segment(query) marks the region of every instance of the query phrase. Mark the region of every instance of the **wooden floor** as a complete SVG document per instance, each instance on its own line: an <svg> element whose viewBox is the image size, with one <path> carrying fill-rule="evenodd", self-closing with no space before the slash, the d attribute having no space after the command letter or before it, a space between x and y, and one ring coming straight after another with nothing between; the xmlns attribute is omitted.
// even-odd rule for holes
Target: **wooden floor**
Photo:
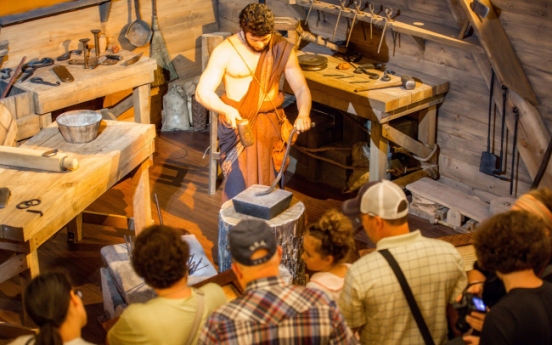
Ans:
<svg viewBox="0 0 552 345"><path fill-rule="evenodd" d="M156 151L154 155L154 165L150 170L151 192L158 195L163 221L167 225L184 228L195 235L203 246L208 256L216 264L217 260L216 249L218 230L218 213L220 209L222 188L220 186L215 195L208 195L208 156L202 158L208 146L208 132L159 132L156 141ZM128 230L112 226L84 224L84 241L71 245L67 244L66 231L61 231L38 249L41 272L56 267L66 267L75 285L82 290L89 319L82 335L86 340L103 345L105 333L96 319L103 314L103 310L99 271L103 264L99 251L103 246L124 242L123 235L128 234ZM293 192L295 196L305 204L309 220L316 220L327 209L340 206L342 201L353 196L354 194L345 195L322 184L309 182L288 174L286 178L286 188ZM89 210L98 212L132 216L132 204L129 181L123 181L90 206ZM21 287L18 279L14 278L0 285L0 320L20 324L22 319L21 303ZM432 225L416 217L410 217L410 224L413 229L420 228L427 237L438 237L454 234L452 230L442 226ZM357 250L373 247L362 231L357 234ZM152 200L153 219L157 224L159 220ZM0 252L0 260L8 254Z"/></svg>

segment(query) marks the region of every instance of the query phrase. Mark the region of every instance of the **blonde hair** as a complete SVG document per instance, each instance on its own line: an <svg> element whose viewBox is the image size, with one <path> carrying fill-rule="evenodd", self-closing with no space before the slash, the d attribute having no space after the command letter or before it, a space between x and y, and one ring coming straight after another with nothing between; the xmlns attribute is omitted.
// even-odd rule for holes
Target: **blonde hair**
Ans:
<svg viewBox="0 0 552 345"><path fill-rule="evenodd" d="M306 234L311 236L320 240L320 245L316 250L322 257L326 257L331 254L334 259L334 263L338 263L346 260L355 247L355 243L353 237L353 226L351 220L342 213L335 209L330 209L324 213L322 217L318 221L308 226Z"/></svg>

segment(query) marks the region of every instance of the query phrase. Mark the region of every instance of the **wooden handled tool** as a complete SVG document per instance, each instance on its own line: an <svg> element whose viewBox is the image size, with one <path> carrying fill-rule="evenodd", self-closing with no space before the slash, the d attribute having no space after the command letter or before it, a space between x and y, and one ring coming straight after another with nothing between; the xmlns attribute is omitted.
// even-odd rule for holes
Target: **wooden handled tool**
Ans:
<svg viewBox="0 0 552 345"><path fill-rule="evenodd" d="M60 154L55 151L50 151L44 152L36 150L14 147L0 146L0 161L3 165L26 168L58 172L77 169L79 165L77 159L68 158L66 154Z"/></svg>

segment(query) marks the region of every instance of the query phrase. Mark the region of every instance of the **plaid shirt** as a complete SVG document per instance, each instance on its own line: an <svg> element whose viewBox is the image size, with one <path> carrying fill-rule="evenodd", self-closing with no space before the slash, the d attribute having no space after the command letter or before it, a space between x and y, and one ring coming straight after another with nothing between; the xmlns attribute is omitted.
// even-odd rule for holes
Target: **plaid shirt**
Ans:
<svg viewBox="0 0 552 345"><path fill-rule="evenodd" d="M248 284L242 296L216 310L208 319L202 330L198 344L298 344L357 344L356 340L338 310L335 303L323 292L299 286L286 286L282 280L276 277L269 277L256 280Z"/></svg>

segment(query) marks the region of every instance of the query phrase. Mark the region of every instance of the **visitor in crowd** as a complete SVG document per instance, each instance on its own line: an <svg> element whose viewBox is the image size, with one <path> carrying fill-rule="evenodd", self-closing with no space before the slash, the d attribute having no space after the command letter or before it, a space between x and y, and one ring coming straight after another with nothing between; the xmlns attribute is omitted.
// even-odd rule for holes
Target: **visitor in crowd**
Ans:
<svg viewBox="0 0 552 345"><path fill-rule="evenodd" d="M221 287L215 284L207 284L198 289L188 287L188 268L189 248L178 230L162 225L154 225L144 230L137 236L131 258L132 266L137 274L144 279L145 283L152 287L158 296L145 303L134 303L128 306L108 333L108 343L112 345L139 344L156 344L175 345L196 344L201 327L211 312L226 302L226 297Z"/></svg>
<svg viewBox="0 0 552 345"><path fill-rule="evenodd" d="M24 290L23 295L23 301L25 312L38 327L38 333L34 336L20 336L9 345L47 345L92 345L81 338L81 329L87 324L87 316L82 299L82 291L74 290L67 275L62 272L47 272L39 275L31 280Z"/></svg>
<svg viewBox="0 0 552 345"><path fill-rule="evenodd" d="M305 264L308 270L314 272L306 286L312 288L321 290L327 293L337 302L344 282L345 275L350 265L347 261L355 246L353 235L353 225L349 218L344 215L335 208L324 213L322 217L315 223L309 225L303 238L303 252L301 257Z"/></svg>
<svg viewBox="0 0 552 345"><path fill-rule="evenodd" d="M446 311L447 305L455 302L456 295L461 294L467 283L462 258L451 243L424 237L419 230L410 232L408 221L408 201L402 189L392 182L383 180L365 184L359 191L356 198L345 201L342 206L343 213L350 216L359 217L364 229L371 241L376 244L377 250L358 259L348 270L339 302L339 306L349 326L356 331L360 331L361 344L424 344L422 332L417 324L401 287L394 272L384 255L390 254L397 262L405 277L428 330L427 338L432 338L437 345L446 342L448 330Z"/></svg>
<svg viewBox="0 0 552 345"><path fill-rule="evenodd" d="M494 272L489 272L480 268L477 262L474 265L474 269L468 272L468 282L470 285L469 292L476 294L481 294L486 305L491 307L495 304L505 295L505 291L503 283L496 276ZM524 210L541 217L546 222L552 225L552 192L547 189L537 189L524 194L517 199L511 209L514 210ZM552 272L551 267L545 272L546 267L535 268L537 274L544 274L543 279L552 282Z"/></svg>
<svg viewBox="0 0 552 345"><path fill-rule="evenodd" d="M464 337L464 341L468 344L496 345L533 344L552 344L552 287L552 283L544 281L535 273L535 268L544 266L549 260L552 251L549 234L552 229L549 223L542 218L526 211L510 211L492 217L479 226L474 234L474 244L479 265L485 270L493 272L504 284L506 295L492 307L485 317L480 337L469 335Z"/></svg>
<svg viewBox="0 0 552 345"><path fill-rule="evenodd" d="M275 236L271 228L265 221L258 219L250 219L241 221L229 230L229 247L233 262L232 268L244 290L243 295L216 310L208 319L203 328L198 344L246 344L250 345L263 344L357 344L356 340L347 326L334 301L327 295L320 291L300 286L286 285L278 276L282 252L282 248L277 245Z"/></svg>
<svg viewBox="0 0 552 345"><path fill-rule="evenodd" d="M506 295L504 284L497 276L495 272L482 269L477 261L474 263L474 269L468 272L468 286L467 291L476 295L481 296L486 306L490 308L493 306ZM552 192L548 189L545 188L533 190L519 197L511 208L513 210L521 210L526 211L539 217L550 227L552 227ZM471 325L474 330L481 331L484 322L485 314L474 311L466 317L467 322ZM548 260L544 266L534 268L536 274L548 282L552 282L552 267L551 260ZM458 295L458 300L462 297Z"/></svg>

